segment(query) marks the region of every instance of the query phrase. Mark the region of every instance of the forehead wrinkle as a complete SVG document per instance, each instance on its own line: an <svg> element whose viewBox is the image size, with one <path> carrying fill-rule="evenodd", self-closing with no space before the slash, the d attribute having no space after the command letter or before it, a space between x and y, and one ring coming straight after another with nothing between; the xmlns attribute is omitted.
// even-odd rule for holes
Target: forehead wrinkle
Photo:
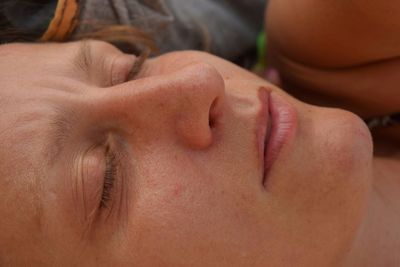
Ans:
<svg viewBox="0 0 400 267"><path fill-rule="evenodd" d="M42 161L38 160L39 157L35 153L37 147L41 144L41 135L43 139L43 128L45 121L38 111L31 113L15 113L16 118L8 126L9 128L2 132L2 137L5 141L2 145L5 153L0 153L0 177L2 185L5 190L2 196L8 198L9 206L14 208L13 216L17 219L14 223L24 223L26 227L19 230L20 232L29 233L33 239L42 234L43 218L44 220L42 194L43 196L43 179L46 175L47 170Z"/></svg>

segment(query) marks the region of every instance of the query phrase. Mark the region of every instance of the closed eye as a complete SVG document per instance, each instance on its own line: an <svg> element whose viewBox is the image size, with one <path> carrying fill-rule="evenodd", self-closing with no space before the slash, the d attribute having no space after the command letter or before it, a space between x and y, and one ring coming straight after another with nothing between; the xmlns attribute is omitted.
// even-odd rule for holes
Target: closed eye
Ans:
<svg viewBox="0 0 400 267"><path fill-rule="evenodd" d="M112 199L112 189L113 189L117 174L118 168L117 161L115 153L108 147L105 154L106 159L105 164L106 164L105 168L102 194L100 204L100 209L107 208L109 203Z"/></svg>

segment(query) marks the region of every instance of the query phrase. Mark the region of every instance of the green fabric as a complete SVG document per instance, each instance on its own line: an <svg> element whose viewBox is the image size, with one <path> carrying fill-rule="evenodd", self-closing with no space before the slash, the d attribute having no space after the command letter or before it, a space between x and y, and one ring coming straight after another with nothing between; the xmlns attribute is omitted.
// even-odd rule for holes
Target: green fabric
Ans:
<svg viewBox="0 0 400 267"><path fill-rule="evenodd" d="M267 44L266 34L264 30L260 32L257 39L257 62L253 68L253 71L260 73L266 70L267 68L266 52Z"/></svg>

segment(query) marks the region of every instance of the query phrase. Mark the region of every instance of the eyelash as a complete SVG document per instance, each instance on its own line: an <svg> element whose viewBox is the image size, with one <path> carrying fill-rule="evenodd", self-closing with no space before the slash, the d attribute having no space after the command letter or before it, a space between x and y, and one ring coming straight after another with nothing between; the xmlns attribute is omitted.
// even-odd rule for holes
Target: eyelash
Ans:
<svg viewBox="0 0 400 267"><path fill-rule="evenodd" d="M102 193L100 205L100 209L107 208L108 208L108 204L112 197L111 191L112 191L115 181L117 173L116 155L108 148L107 147L106 154L106 166L104 174L104 180Z"/></svg>

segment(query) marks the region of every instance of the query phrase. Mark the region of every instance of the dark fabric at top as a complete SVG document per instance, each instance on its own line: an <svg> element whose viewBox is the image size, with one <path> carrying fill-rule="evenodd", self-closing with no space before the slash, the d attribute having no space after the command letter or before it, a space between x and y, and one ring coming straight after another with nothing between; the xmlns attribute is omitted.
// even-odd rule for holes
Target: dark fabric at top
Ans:
<svg viewBox="0 0 400 267"><path fill-rule="evenodd" d="M46 30L53 16L57 4L57 0L3 0L1 4L0 15L0 31L1 29L0 40L1 43L23 40L31 40L29 41L38 40Z"/></svg>
<svg viewBox="0 0 400 267"><path fill-rule="evenodd" d="M233 60L241 56L251 48L255 46L257 36L262 27L265 0L79 0L79 19L75 34L90 32L102 26L121 24L134 26L147 33L155 39L161 53L176 50L185 50L189 49L204 50L225 58ZM0 39L2 43L22 40L29 41L38 40L46 30L53 16L57 4L57 0L3 0L0 6Z"/></svg>
<svg viewBox="0 0 400 267"><path fill-rule="evenodd" d="M135 26L154 37L161 52L190 49L205 50L222 57L229 59L235 59L256 44L257 36L262 27L265 0L83 0L79 2L81 6L80 21L84 23L78 26L76 33L83 33L91 31L94 25L105 25L122 24Z"/></svg>

